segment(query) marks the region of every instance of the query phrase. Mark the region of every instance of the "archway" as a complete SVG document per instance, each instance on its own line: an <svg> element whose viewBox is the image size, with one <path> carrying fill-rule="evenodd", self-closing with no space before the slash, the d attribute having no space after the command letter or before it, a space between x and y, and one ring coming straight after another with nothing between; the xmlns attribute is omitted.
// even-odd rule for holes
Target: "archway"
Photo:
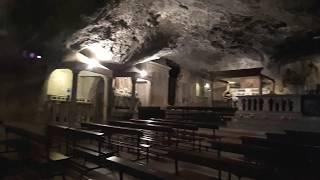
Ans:
<svg viewBox="0 0 320 180"><path fill-rule="evenodd" d="M107 79L104 75L88 71L81 71L79 74L78 88L77 93L77 99L90 104L92 107L92 114L89 120L90 121L99 123L103 123L105 122L107 117L107 113L108 87Z"/></svg>
<svg viewBox="0 0 320 180"><path fill-rule="evenodd" d="M75 74L69 69L55 69L50 75L48 79L47 94L48 98L47 99L49 111L50 121L55 124L69 125L69 123L74 122L78 123L91 121L92 122L105 123L107 116L107 90L108 92L107 83L107 77L104 75L84 70L79 72ZM73 86L74 76L76 76L75 80L77 85L75 102L72 102L72 91Z"/></svg>

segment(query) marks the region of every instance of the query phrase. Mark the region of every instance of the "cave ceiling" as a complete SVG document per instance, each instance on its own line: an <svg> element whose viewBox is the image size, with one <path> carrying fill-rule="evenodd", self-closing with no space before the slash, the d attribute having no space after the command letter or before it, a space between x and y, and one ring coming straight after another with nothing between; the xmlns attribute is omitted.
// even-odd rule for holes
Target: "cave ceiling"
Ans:
<svg viewBox="0 0 320 180"><path fill-rule="evenodd" d="M93 44L98 44L113 55L108 63L133 64L159 58L169 59L189 68L210 70L223 69L232 69L252 67L278 62L287 62L308 54L317 53L320 36L320 20L319 15L320 3L316 0L195 0L117 0L112 1L104 1L89 14L81 15L81 26L77 26L73 32L68 31L65 36L57 35L48 42L55 44L59 38L63 43L62 48L78 51Z"/></svg>

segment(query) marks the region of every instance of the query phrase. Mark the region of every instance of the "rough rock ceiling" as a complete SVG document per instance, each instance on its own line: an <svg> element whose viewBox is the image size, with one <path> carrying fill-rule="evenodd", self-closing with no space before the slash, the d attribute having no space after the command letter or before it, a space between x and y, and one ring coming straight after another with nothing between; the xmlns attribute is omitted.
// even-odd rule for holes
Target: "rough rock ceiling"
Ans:
<svg viewBox="0 0 320 180"><path fill-rule="evenodd" d="M151 57L164 57L192 67L208 69L213 68L223 62L228 62L239 67L251 65L256 66L272 57L281 58L295 50L293 43L299 43L299 39L305 41L317 41L312 37L317 35L317 30L319 26L319 2L315 0L298 0L294 1L286 0L155 0L122 0L117 6L111 9L106 6L87 19L87 26L75 33L67 42L67 46L73 49L80 49L94 43L99 43L105 48L113 53L113 61L119 63L133 63Z"/></svg>
<svg viewBox="0 0 320 180"><path fill-rule="evenodd" d="M91 44L98 43L113 54L111 62L123 64L130 64L161 57L173 60L180 64L199 70L229 69L253 67L274 64L274 62L285 62L297 59L301 56L318 53L320 41L319 20L320 4L319 0L184 0L89 0L71 0L67 2L63 0L48 1L38 0L6 0L13 8L13 15L9 15L15 27L8 35L17 39L17 44L23 48L29 46L33 47L39 46L41 50L45 47L45 52L51 52L53 60L62 59L56 54L61 54L67 49L79 50ZM6 42L1 44L6 47ZM15 34L20 34L19 38Z"/></svg>

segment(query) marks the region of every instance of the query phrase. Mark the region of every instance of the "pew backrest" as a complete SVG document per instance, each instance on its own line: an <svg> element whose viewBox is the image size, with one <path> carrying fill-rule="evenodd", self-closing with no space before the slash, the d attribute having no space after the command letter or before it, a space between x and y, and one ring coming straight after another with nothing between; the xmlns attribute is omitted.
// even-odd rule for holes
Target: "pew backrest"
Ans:
<svg viewBox="0 0 320 180"><path fill-rule="evenodd" d="M109 121L109 124L119 126L135 128L148 130L167 133L172 133L174 132L172 128L167 126L158 125L150 124L142 124L130 122L124 121Z"/></svg>
<svg viewBox="0 0 320 180"><path fill-rule="evenodd" d="M90 129L95 129L102 130L106 135L119 134L133 135L137 135L137 136L141 137L143 134L142 130L130 128L116 126L108 125L93 123L81 123L81 127L82 127Z"/></svg>

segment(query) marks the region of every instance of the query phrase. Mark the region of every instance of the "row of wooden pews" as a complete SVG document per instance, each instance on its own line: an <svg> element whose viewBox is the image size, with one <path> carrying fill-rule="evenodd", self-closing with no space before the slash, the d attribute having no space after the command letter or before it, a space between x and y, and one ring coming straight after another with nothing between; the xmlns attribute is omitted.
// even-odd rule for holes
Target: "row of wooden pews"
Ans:
<svg viewBox="0 0 320 180"><path fill-rule="evenodd" d="M147 163L149 160L149 156L152 155L156 157L162 157L167 155L168 151L168 149L177 144L177 141L174 140L172 136L173 136L174 131L172 127L160 125L139 123L128 121L109 121L110 126L111 125L120 126L130 128L142 129L143 135L140 139L141 143L140 146L143 147L143 152L145 153Z"/></svg>
<svg viewBox="0 0 320 180"><path fill-rule="evenodd" d="M234 159L220 156L216 156L211 153L204 153L194 152L182 150L173 150L169 152L169 157L175 160L175 170L176 174L179 174L179 167L178 162L181 161L207 167L218 170L218 179L222 179L222 171L228 172L229 176L229 180L231 180L231 174L235 175L239 178L246 177L256 179L268 179L267 176L270 173L265 167L255 164L242 160Z"/></svg>
<svg viewBox="0 0 320 180"><path fill-rule="evenodd" d="M276 171L277 177L284 179L319 179L320 177L318 172L318 168L320 164L320 145L319 141L320 133L316 132L308 132L288 130L283 133L266 133L267 139L252 137L242 137L242 144L246 145L250 145L257 146L272 150L272 152L265 155L260 157L265 159L263 159L263 163L273 167ZM245 156L249 159L253 159L252 154L248 154Z"/></svg>
<svg viewBox="0 0 320 180"><path fill-rule="evenodd" d="M17 174L23 173L28 171L33 172L30 176L31 179L44 179L51 178L55 176L62 176L63 179L65 179L65 168L70 157L53 150L51 147L50 141L48 137L42 134L38 134L21 128L9 125L3 125L5 129L5 140L2 142L5 146L5 151L0 154L5 155L15 153L17 158L12 159L8 159L4 158L8 164L5 166L13 164L12 166L6 167L8 171L2 171L7 173L5 174L0 174L0 179L7 176L14 176ZM2 170L5 168L1 168Z"/></svg>
<svg viewBox="0 0 320 180"><path fill-rule="evenodd" d="M320 143L320 133L295 131L286 131L285 134L266 133L267 139L255 137L242 137L242 143L238 144L220 141L218 138L207 138L207 140L210 144L210 149L215 150L218 154L208 153L200 153L179 148L179 145L175 148L169 149L168 157L175 159L176 168L176 172L178 172L178 161L183 161L213 168L219 170L219 172L224 171L229 172L229 179L231 175L235 175L240 178L247 177L257 179L304 179L306 176L309 179L319 179L319 176L314 168L319 166L320 158L320 153L319 149ZM175 133L179 131L186 134L202 134L191 128L190 127L183 123L179 126L180 121L157 119L142 120L132 119L131 122L136 124L155 125L163 125L173 128ZM239 158L224 156L228 153L237 154ZM177 136L176 135L172 135L173 139ZM194 125L196 124L188 123L188 125ZM221 172L219 176L221 179Z"/></svg>
<svg viewBox="0 0 320 180"><path fill-rule="evenodd" d="M56 162L63 162L78 171L83 175L97 168L106 168L119 171L119 178L123 179L123 173L141 179L181 179L180 169L181 161L218 170L218 179L223 179L223 173L228 172L228 179L232 179L236 175L239 179L246 178L262 180L279 179L289 180L294 179L309 179L313 180L320 179L316 169L320 164L320 133L295 131L287 131L283 134L267 133L266 138L248 137L241 137L242 143L236 144L222 141L213 134L205 134L209 137L203 136L209 144L212 151L204 152L192 147L188 148L180 144L186 145L197 137L202 136L197 125L190 123L182 123L171 121L154 119L150 120L131 120L125 121L113 121L108 124L82 123L80 129L54 125L48 126L47 136L40 136L12 126L6 126L6 143L8 152L15 150L21 153L23 160L34 162L30 157L45 157L45 163L50 162L48 167L55 167L61 170L58 175L64 176L62 165ZM159 149L165 152L161 155L174 161L173 166L176 171L176 175L160 171L141 164L135 161L144 158L148 159L150 154ZM126 149L138 156L133 161L123 157L119 152ZM43 172L58 172L48 168L44 171L38 164L37 167ZM237 155L231 157L229 153ZM29 152L33 152L31 156Z"/></svg>
<svg viewBox="0 0 320 180"><path fill-rule="evenodd" d="M96 131L100 131L103 132L106 139L106 143L108 147L112 149L117 149L115 150L120 151L120 149L125 148L129 150L133 150L136 152L137 156L137 160L139 160L141 155L141 149L143 148L141 145L141 139L143 135L143 134L142 130L138 129L108 125L103 124L91 123L81 123L82 128Z"/></svg>
<svg viewBox="0 0 320 180"><path fill-rule="evenodd" d="M250 162L243 159L236 159L225 157L221 155L221 151L238 152L236 153L245 154L249 152L256 152L262 148L247 146L239 146L232 144L228 144L221 141L221 137L214 135L216 133L210 134L199 132L199 129L203 127L206 128L212 128L211 123L207 126L203 123L198 123L187 121L183 122L175 120L154 119L146 120L142 120L130 119L131 122L148 124L150 125L155 124L168 126L174 129L175 135L172 137L178 137L178 141L184 140L185 135L190 135L193 140L199 138L207 141L211 143L210 148L216 150L217 154L213 153L208 153L202 152L200 153L194 149L185 149L178 146L169 150L168 155L169 158L174 159L175 163L175 170L178 175L178 162L182 161L202 166L204 166L218 170L219 172L218 178L221 179L222 177L221 173L224 171L228 172L230 180L232 173L240 178L243 177L255 178L256 179L264 178L269 172L267 168L262 166L255 163ZM215 123L214 129L219 128ZM216 147L213 146L213 143L216 143ZM179 136L180 132L183 136Z"/></svg>
<svg viewBox="0 0 320 180"><path fill-rule="evenodd" d="M249 164L251 169L253 165L245 162L235 161L231 159L219 157L212 154L206 156L202 153L200 154L197 152L193 152L189 150L182 150L175 146L167 149L168 154L165 156L175 160L177 168L177 161L180 160L192 163L199 165L205 165L212 168L217 168L214 164L218 162L209 163L211 161L214 159L220 163L217 164L221 164L221 162L224 162L223 166L219 167L219 169L234 173L234 172L246 174L242 172L246 170L252 174L253 174L252 169L247 170L244 166ZM110 165L114 168L118 169L120 177L121 178L123 177L123 173L131 172L131 175L137 173L136 171L139 171L139 167L141 168L145 168L145 167L123 159L118 157L110 157L106 163ZM138 127L142 129L135 129L138 131L151 130L159 133L163 130L165 130L164 132L168 133L166 129L170 126L165 126L159 125L155 126L151 124L140 123L136 122L137 123L132 123L121 121L122 122L110 122L110 124L114 124L127 126L137 128ZM148 169L144 169L145 173L146 172L150 172L151 174L145 176L144 179L154 179L163 178L167 179L178 178L173 176L166 173L157 173L157 175L153 174L153 173L158 171ZM90 127L91 129L102 130L105 128L110 132L110 127L116 127L111 125L104 125L92 123L82 123L82 127ZM238 170L236 172L236 166L243 171ZM177 125L173 127L178 128ZM134 130L131 127L130 130ZM202 162L208 162L207 164ZM181 126L185 128L185 126ZM248 176L251 177L252 175ZM161 139L158 140L161 141Z"/></svg>
<svg viewBox="0 0 320 180"><path fill-rule="evenodd" d="M219 107L194 107L174 106L168 106L166 112L165 119L172 120L188 121L201 123L202 122L208 123L209 122L214 123L218 125L225 125L228 120L229 122L234 115L236 110L235 108Z"/></svg>
<svg viewBox="0 0 320 180"><path fill-rule="evenodd" d="M187 145L192 147L192 150L196 150L200 151L204 149L208 150L209 147L207 146L209 140L216 140L220 141L222 137L223 136L218 136L215 134L215 130L219 128L219 126L215 124L208 123L186 122L178 121L174 120L156 119L152 118L154 119L145 120L137 119L130 119L129 121L133 123L139 124L152 125L166 126L171 128L174 130L172 136L174 141L175 139L177 146L181 147ZM212 133L204 132L200 131L200 129L208 129L212 131Z"/></svg>
<svg viewBox="0 0 320 180"><path fill-rule="evenodd" d="M81 176L86 175L90 171L100 168L104 167L103 160L104 162L105 158L113 156L115 153L115 151L104 148L104 133L92 131L81 129L72 128L64 126L54 125L50 125L52 126L48 126L48 136L54 144L54 146L58 148L61 152L61 147L65 144L64 153L71 157L70 163L69 165L74 169L80 172Z"/></svg>
<svg viewBox="0 0 320 180"><path fill-rule="evenodd" d="M59 132L54 135L61 135L65 136L65 140L67 149L70 149L69 153L71 157L76 159L81 158L92 163L96 164L98 166L91 168L87 168L84 172L80 170L82 175L86 172L98 168L106 168L119 171L119 176L120 180L124 179L123 178L123 174L127 174L137 178L144 179L156 179L160 180L171 179L180 179L174 175L164 172L159 171L118 156L113 156L117 154L114 150L113 146L121 146L129 148L132 148L133 144L128 144L123 138L121 142L115 141L113 136L126 135L131 137L136 136L137 139L139 139L143 136L141 130L116 126L106 125L94 123L83 123L81 124L84 129L78 129L70 128L62 126L50 126L52 132ZM108 147L112 150L108 153L104 153ZM90 141L80 143L79 141L85 141L88 140ZM99 141L93 144L92 140ZM79 163L78 160L71 165ZM134 145L136 145L139 150L139 143ZM137 155L141 152L137 151ZM115 139L119 140L117 136ZM57 138L61 140L61 137Z"/></svg>

